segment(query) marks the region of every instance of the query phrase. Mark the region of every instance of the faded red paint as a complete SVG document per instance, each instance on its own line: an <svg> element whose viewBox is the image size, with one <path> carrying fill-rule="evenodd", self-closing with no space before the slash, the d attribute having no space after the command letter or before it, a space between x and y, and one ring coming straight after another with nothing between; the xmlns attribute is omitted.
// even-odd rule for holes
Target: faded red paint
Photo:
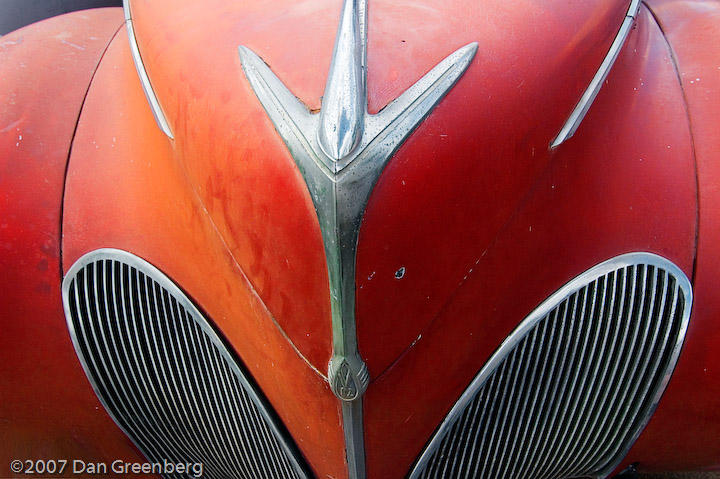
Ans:
<svg viewBox="0 0 720 479"><path fill-rule="evenodd" d="M0 476L7 477L11 460L62 458L95 461L119 459L141 461L142 457L104 411L88 382L76 357L67 329L60 296L61 273L60 224L65 170L74 130L86 91L105 48L122 23L121 9L104 9L62 16L11 33L0 38L0 206L0 383Z"/></svg>
<svg viewBox="0 0 720 479"><path fill-rule="evenodd" d="M720 470L720 357L717 352L720 341L720 296L717 285L720 274L720 134L718 127L720 123L720 3L714 2L653 0L649 4L672 50L688 108L688 116L692 129L698 175L699 197L699 216L697 264L694 274L694 304L684 348L669 387L649 425L627 457L626 463L639 462L641 469L658 470Z"/></svg>
<svg viewBox="0 0 720 479"><path fill-rule="evenodd" d="M382 471L392 478L405 473L419 454L431 434L491 354L523 318L564 283L594 265L619 254L635 251L651 251L672 260L691 276L694 256L696 192L692 148L682 95L662 35L644 10L634 30L598 98L574 137L554 151L513 214L489 244L479 244L458 281L454 292L415 345L369 387L365 402L367 454L370 477L379 477ZM502 162L494 157L485 159L487 174L504 169ZM547 132L544 143L548 144L556 130ZM387 431L393 431L393 440L388 442ZM477 223L485 219L477 214Z"/></svg>
<svg viewBox="0 0 720 479"><path fill-rule="evenodd" d="M648 469L675 470L720 467L720 360L713 346L720 340L719 299L712 286L719 269L717 126L720 114L720 9L717 2L651 0L660 28L645 6L610 76L576 135L552 152L548 147L602 60L627 10L627 0L593 0L576 7L561 1L416 2L371 0L369 14L368 77L370 112L377 112L457 47L478 40L479 51L464 76L389 162L370 199L360 232L357 265L357 320L360 352L370 368L371 382L364 401L367 465L369 478L403 477L444 416L498 345L530 311L567 281L601 261L630 251L650 251L668 258L695 279L695 303L683 355L657 414L626 459ZM132 9L143 59L176 139L168 140L155 125L132 64L124 28L112 43L97 72L81 114L69 166L64 203L62 255L65 271L84 253L103 246L131 251L155 265L181 286L222 331L280 416L318 477L347 478L339 404L324 379L331 350L329 289L321 236L313 205L300 173L243 75L236 46L246 44L268 62L278 77L312 109L320 108L341 2L309 1L254 2L133 0ZM72 437L94 454L137 454L97 405L69 343L59 298L59 226L64 167L83 96L100 54L120 21L118 10L57 19L0 39L0 77L9 78L17 98L0 103L0 203L0 247L14 252L0 261L11 274L0 285L11 294L2 303L4 332L0 418L14 418L9 433L22 439L13 454L34 447L42 421L30 416L40 409L50 418L52 437ZM60 53L67 65L49 86L29 82L20 65L26 57L33 72L50 72ZM27 398L40 385L47 385L48 396ZM13 127L28 132L22 148ZM52 103L53 122L44 114Z"/></svg>

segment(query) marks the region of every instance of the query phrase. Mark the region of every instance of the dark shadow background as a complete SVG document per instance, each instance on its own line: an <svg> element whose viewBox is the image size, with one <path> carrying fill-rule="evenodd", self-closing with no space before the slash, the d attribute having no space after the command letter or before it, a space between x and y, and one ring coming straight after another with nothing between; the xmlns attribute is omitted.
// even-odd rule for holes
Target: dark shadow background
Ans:
<svg viewBox="0 0 720 479"><path fill-rule="evenodd" d="M115 6L122 6L122 0L0 0L0 36L24 26L46 18L77 10L102 7Z"/></svg>

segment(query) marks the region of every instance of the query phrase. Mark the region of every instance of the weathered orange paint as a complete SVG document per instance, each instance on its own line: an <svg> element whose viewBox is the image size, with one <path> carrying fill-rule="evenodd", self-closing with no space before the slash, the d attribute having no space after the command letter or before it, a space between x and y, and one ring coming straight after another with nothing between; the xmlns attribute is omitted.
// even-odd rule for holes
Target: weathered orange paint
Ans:
<svg viewBox="0 0 720 479"><path fill-rule="evenodd" d="M326 68L318 68L318 61L329 63L339 10L320 3L291 6L292 2L273 4L271 11L263 2L243 5L214 0L202 3L187 1L174 2L171 10L159 2L132 2L132 11L144 61L176 137L177 156L189 179L189 186L194 189L247 278L290 339L315 368L326 373L331 353L331 321L327 272L320 230L313 205L301 176L243 74L238 53L238 45L249 45L279 68L275 71L286 81L302 76L300 94L307 90L307 84L324 86ZM273 33L305 30L302 19L312 8L327 19L310 36L318 43L323 60L300 61L297 52L287 46L287 37ZM275 49L287 49L282 54L290 63L287 70L276 64ZM318 55L310 44L304 44L301 51ZM271 12L285 12L277 19ZM319 92L313 100L319 107Z"/></svg>
<svg viewBox="0 0 720 479"><path fill-rule="evenodd" d="M323 376L311 367L292 346L234 258L194 190L182 166L182 151L157 128L142 90L130 56L125 29L107 51L85 103L74 142L68 171L64 207L63 267L66 271L80 256L95 249L109 247L125 250L144 258L164 272L184 290L208 316L232 345L308 460L318 476L346 477L339 405Z"/></svg>

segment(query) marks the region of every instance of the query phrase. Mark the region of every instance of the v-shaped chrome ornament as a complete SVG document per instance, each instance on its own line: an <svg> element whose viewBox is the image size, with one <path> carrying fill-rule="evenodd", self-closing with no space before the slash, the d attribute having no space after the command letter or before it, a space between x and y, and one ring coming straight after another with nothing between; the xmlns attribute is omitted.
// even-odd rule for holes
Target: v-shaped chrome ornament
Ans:
<svg viewBox="0 0 720 479"><path fill-rule="evenodd" d="M333 391L343 404L343 416L350 478L365 478L362 422L362 396L369 382L367 369L358 352L355 319L355 263L359 229L369 196L385 165L408 136L431 111L467 69L477 50L477 42L460 48L442 61L378 114L372 115L367 112L366 66L367 28L367 0L345 0L320 113L314 114L292 94L263 61L247 47L239 46L240 59L247 78L264 108L289 150L305 180L316 210L323 238L330 284L333 340L333 355L329 366L328 379Z"/></svg>

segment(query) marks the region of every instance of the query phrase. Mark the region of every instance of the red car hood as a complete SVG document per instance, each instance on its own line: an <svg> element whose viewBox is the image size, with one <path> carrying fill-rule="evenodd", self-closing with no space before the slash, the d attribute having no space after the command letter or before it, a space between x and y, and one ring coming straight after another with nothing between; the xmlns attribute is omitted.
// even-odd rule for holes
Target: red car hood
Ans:
<svg viewBox="0 0 720 479"><path fill-rule="evenodd" d="M479 50L465 74L438 107L394 155L370 196L359 236L356 275L358 344L372 378L379 375L420 336L517 207L550 157L548 147L601 62L627 10L627 1L594 1L571 4L559 1L527 2L524 8L500 0L488 2L410 2L372 1L368 16L368 112L379 111L459 46L478 41ZM242 72L236 48L243 44L256 52L295 95L313 111L320 108L342 2L275 2L271 10L262 2L215 2L131 2L136 34L145 65L175 136L175 153L233 255L290 340L315 368L325 372L331 353L330 297L322 240L316 213L302 176Z"/></svg>

